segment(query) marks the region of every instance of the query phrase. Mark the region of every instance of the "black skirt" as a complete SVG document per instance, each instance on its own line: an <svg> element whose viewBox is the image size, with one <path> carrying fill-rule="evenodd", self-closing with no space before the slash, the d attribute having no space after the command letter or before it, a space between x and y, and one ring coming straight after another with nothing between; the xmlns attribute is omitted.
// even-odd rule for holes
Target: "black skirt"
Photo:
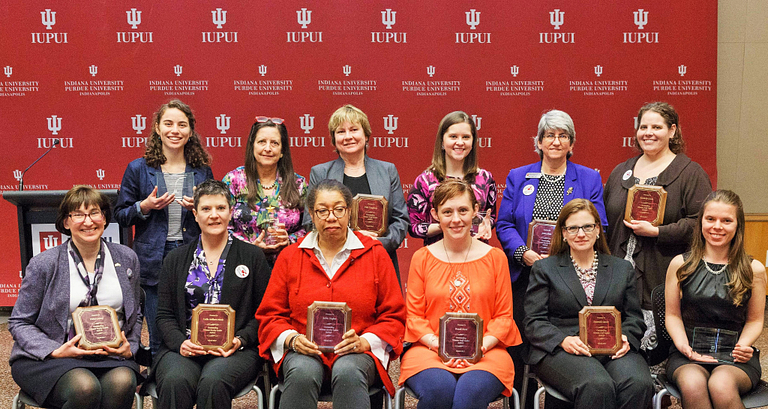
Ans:
<svg viewBox="0 0 768 409"><path fill-rule="evenodd" d="M745 363L728 363L724 362L712 363L704 363L690 360L677 350L674 350L668 358L666 369L667 377L671 380L674 373L678 368L686 364L698 364L711 373L714 368L720 365L732 365L744 371L747 375L752 383L752 389L757 385L761 378L761 368L759 358L759 352L755 351L749 361Z"/></svg>
<svg viewBox="0 0 768 409"><path fill-rule="evenodd" d="M44 402L61 376L75 368L92 368L97 369L106 368L127 367L135 371L139 384L142 380L138 364L133 359L127 360L120 360L111 358L89 359L65 358L48 358L42 361L25 358L18 358L11 366L11 375L18 386L39 403Z"/></svg>

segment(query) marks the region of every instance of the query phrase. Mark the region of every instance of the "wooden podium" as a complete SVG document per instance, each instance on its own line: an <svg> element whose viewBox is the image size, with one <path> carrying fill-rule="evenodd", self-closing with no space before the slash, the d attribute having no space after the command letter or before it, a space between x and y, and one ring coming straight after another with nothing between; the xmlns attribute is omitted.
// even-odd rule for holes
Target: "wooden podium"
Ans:
<svg viewBox="0 0 768 409"><path fill-rule="evenodd" d="M13 204L17 207L17 213L19 234L22 276L23 276L27 265L33 254L32 224L51 224L55 223L59 205L67 192L66 190L53 190L37 191L4 191L2 195L4 199ZM120 243L130 246L132 241L132 228L120 228ZM110 198L113 208L117 200L118 190L99 190ZM113 217L112 223L116 223Z"/></svg>

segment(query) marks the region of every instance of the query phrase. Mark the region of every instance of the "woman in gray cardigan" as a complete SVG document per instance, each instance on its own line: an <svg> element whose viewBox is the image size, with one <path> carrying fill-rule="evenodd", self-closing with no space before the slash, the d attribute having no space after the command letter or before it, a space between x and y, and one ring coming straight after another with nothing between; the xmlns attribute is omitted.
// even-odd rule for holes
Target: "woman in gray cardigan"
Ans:
<svg viewBox="0 0 768 409"><path fill-rule="evenodd" d="M119 244L107 243L101 237L112 216L109 199L101 193L86 186L76 186L66 194L59 208L56 224L58 232L72 236L69 240L32 258L27 268L8 327L15 341L10 356L11 373L16 383L28 394L47 407L66 408L131 408L140 369L133 358L139 346L142 321L140 311L139 262L133 250ZM107 305L115 309L121 329L121 344L114 348L107 347L91 350L82 349L79 345L82 336L75 334L71 314L78 306Z"/></svg>
<svg viewBox="0 0 768 409"><path fill-rule="evenodd" d="M368 194L384 196L388 203L388 227L386 232L380 236L374 232L360 230L361 233L380 241L388 253L392 261L399 281L400 277L398 261L396 251L405 238L409 223L409 217L398 172L394 164L370 158L366 154L368 142L371 134L371 127L366 114L358 108L348 104L336 110L329 119L329 128L331 143L339 155L337 159L311 167L309 190L325 179L335 179L349 188L353 195ZM308 223L310 219L309 214L305 212L305 222Z"/></svg>

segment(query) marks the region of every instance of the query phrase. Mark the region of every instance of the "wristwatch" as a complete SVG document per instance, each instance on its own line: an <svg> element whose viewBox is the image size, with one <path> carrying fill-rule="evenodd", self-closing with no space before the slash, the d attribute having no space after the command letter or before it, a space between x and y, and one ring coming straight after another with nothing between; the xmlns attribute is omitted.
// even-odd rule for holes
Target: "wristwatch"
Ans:
<svg viewBox="0 0 768 409"><path fill-rule="evenodd" d="M244 348L246 343L244 339L241 336L237 335L236 338L238 338L240 340L241 344L240 348L237 350L242 351Z"/></svg>

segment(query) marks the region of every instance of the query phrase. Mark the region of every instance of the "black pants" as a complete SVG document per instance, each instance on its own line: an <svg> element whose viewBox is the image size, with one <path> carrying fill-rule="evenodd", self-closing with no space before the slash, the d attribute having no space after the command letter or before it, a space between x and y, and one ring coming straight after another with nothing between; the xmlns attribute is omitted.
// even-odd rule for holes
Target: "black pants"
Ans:
<svg viewBox="0 0 768 409"><path fill-rule="evenodd" d="M198 409L231 408L231 400L251 381L255 379L262 365L262 361L256 350L246 349L235 353L227 357L204 356L191 358L183 357L177 352L169 352L162 356L160 362L156 365L155 374L157 382L158 402L160 408L175 409L191 409L196 403Z"/></svg>

